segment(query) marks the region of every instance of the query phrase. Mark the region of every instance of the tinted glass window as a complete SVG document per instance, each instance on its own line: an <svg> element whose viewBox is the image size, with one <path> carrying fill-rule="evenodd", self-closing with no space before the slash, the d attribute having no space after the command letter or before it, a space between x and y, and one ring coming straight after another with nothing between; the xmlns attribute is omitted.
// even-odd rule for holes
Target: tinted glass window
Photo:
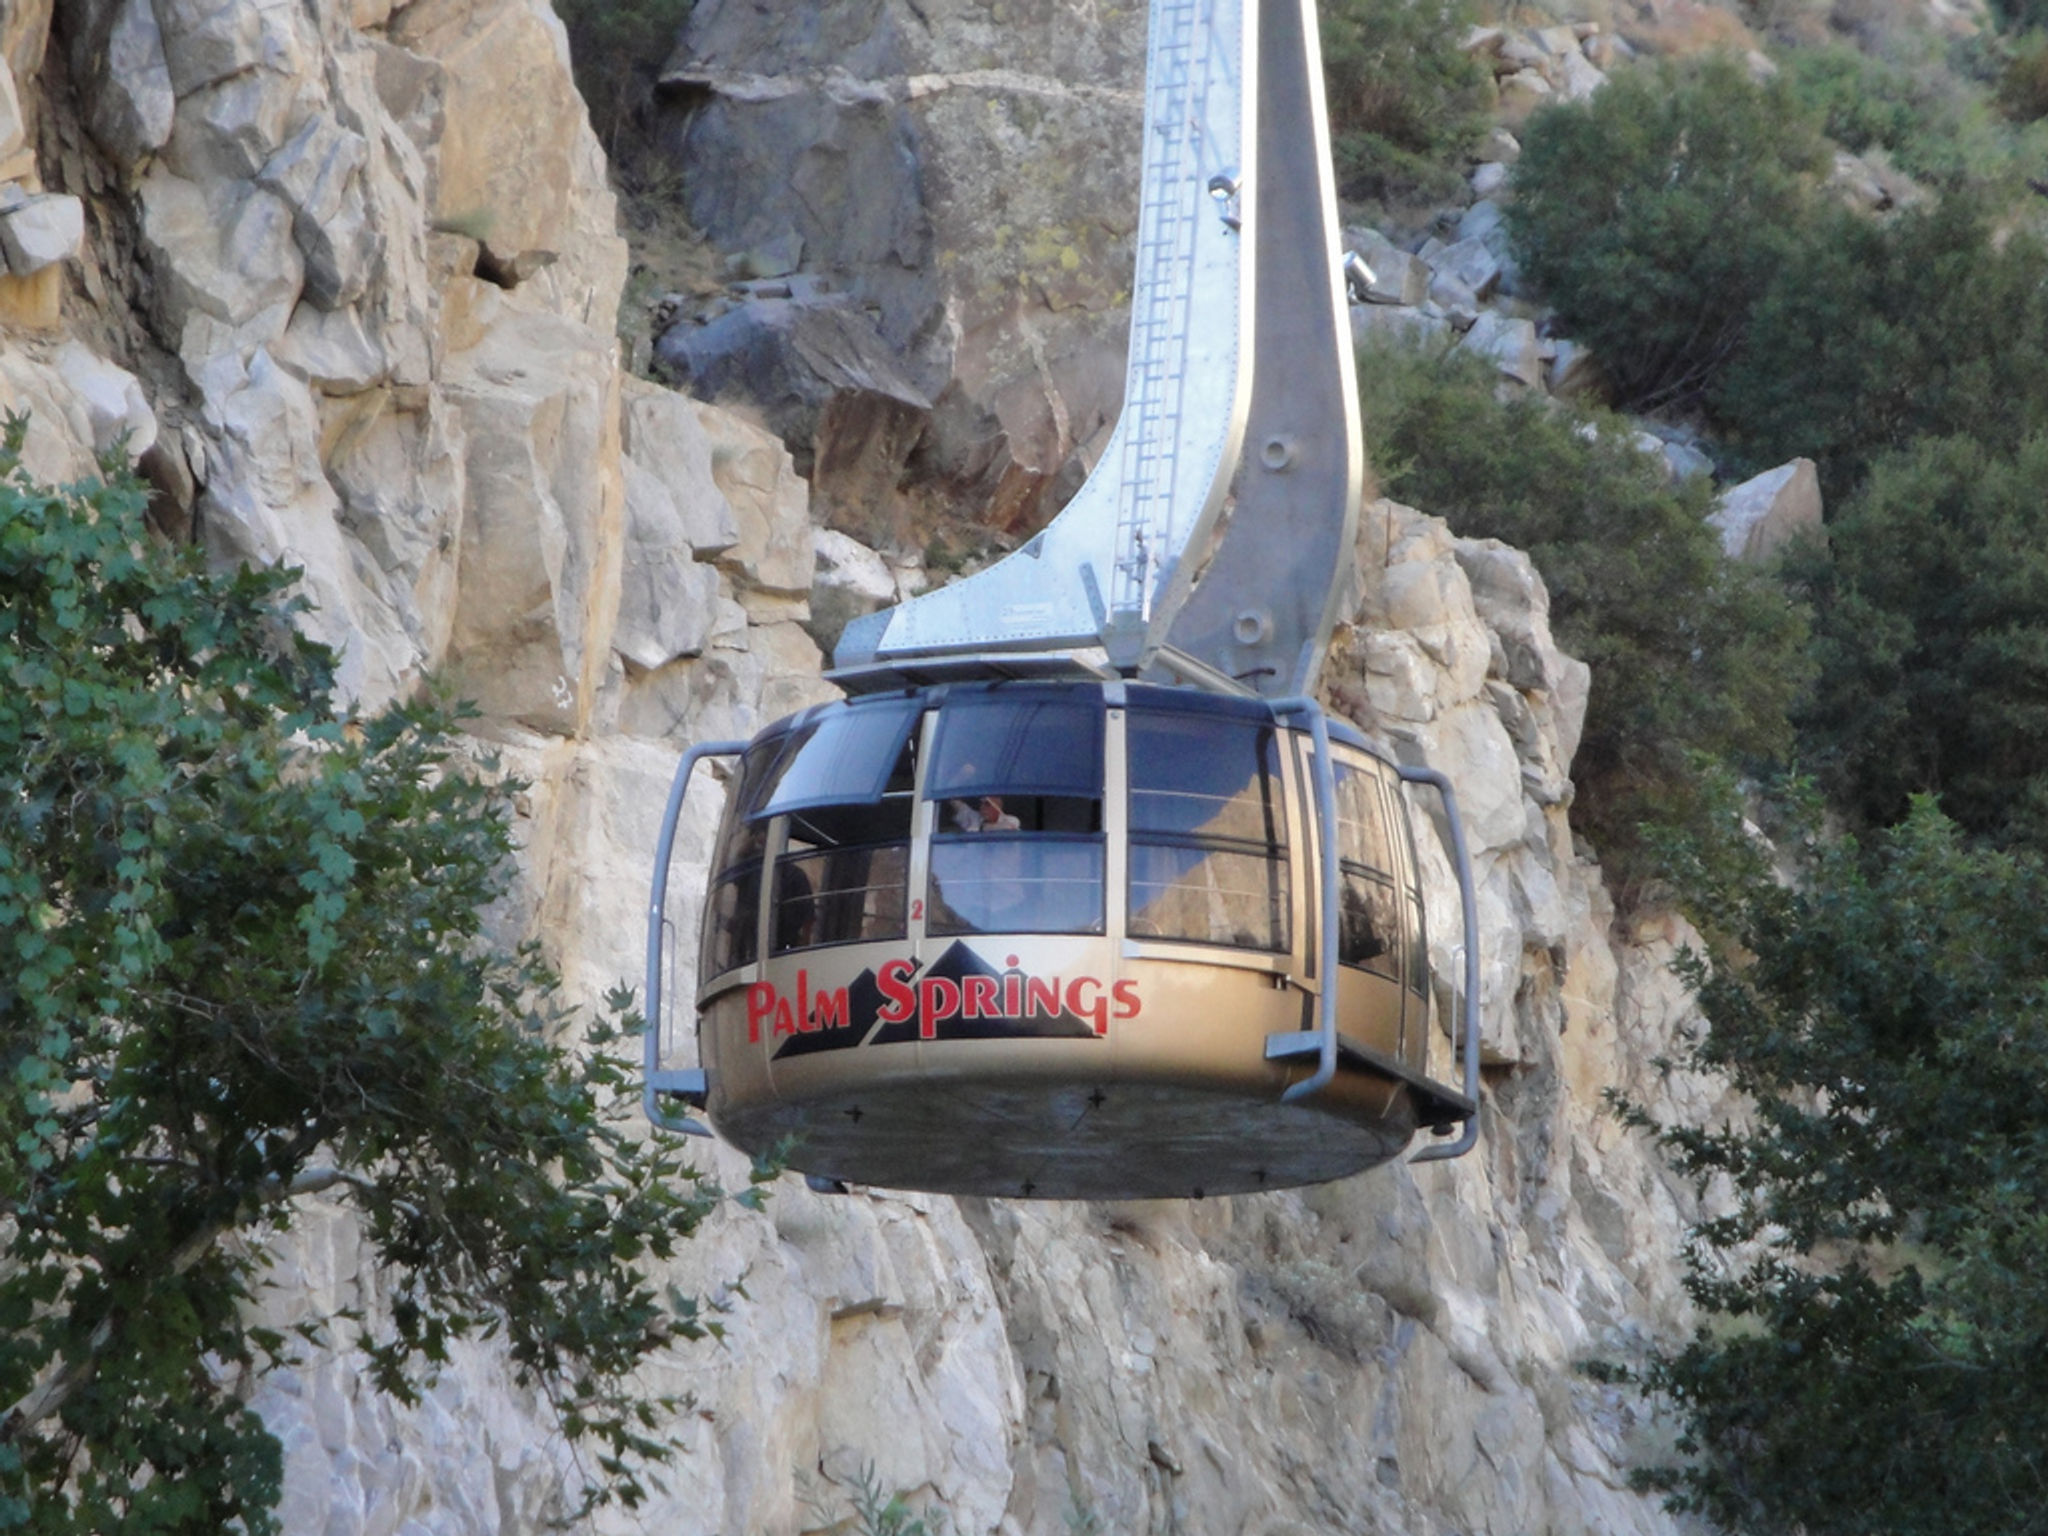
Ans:
<svg viewBox="0 0 2048 1536"><path fill-rule="evenodd" d="M1243 721L1179 715L1139 714L1133 710L1128 726L1131 831L1233 841L1269 850L1283 849L1286 841L1278 746L1273 728Z"/></svg>
<svg viewBox="0 0 2048 1536"><path fill-rule="evenodd" d="M1402 907L1392 875L1395 859L1389 833L1384 779L1378 763L1337 760L1334 766L1338 819L1337 838L1340 866L1339 963L1371 971L1397 982L1403 978L1403 940Z"/></svg>
<svg viewBox="0 0 2048 1536"><path fill-rule="evenodd" d="M738 780L728 800L712 859L712 886L702 922L699 975L706 979L758 959L757 919L762 860L767 840L767 823L747 819L750 808L756 804L788 739L783 735L754 743L740 759Z"/></svg>
<svg viewBox="0 0 2048 1536"><path fill-rule="evenodd" d="M1017 687L950 696L941 713L926 793L929 798L977 799L986 794L1100 799L1104 708L1099 690Z"/></svg>
<svg viewBox="0 0 2048 1536"><path fill-rule="evenodd" d="M931 848L931 878L928 932L940 935L987 933L1098 933L1103 927L1104 848L1101 839L1017 832L935 838Z"/></svg>
<svg viewBox="0 0 2048 1536"><path fill-rule="evenodd" d="M1399 900L1391 883L1357 871L1347 863L1341 872L1339 960L1344 964L1366 969L1396 981L1400 980L1402 952Z"/></svg>
<svg viewBox="0 0 2048 1536"><path fill-rule="evenodd" d="M701 974L705 979L758 960L758 909L762 868L758 862L742 866L713 885L704 920Z"/></svg>
<svg viewBox="0 0 2048 1536"><path fill-rule="evenodd" d="M1243 720L1132 711L1127 738L1130 786L1130 932L1136 936L1278 952L1290 948L1291 889L1279 740L1273 727Z"/></svg>
<svg viewBox="0 0 2048 1536"><path fill-rule="evenodd" d="M1135 937L1186 941L1268 951L1287 950L1291 901L1289 869L1285 859L1258 854L1134 842L1130 850L1130 934Z"/></svg>
<svg viewBox="0 0 2048 1536"><path fill-rule="evenodd" d="M772 929L775 953L842 943L903 938L905 931L908 846L902 845L817 852L785 857L779 864Z"/></svg>
<svg viewBox="0 0 2048 1536"><path fill-rule="evenodd" d="M1378 765L1365 765L1338 759L1334 764L1340 856L1344 862L1389 875L1396 869L1389 840Z"/></svg>
<svg viewBox="0 0 2048 1536"><path fill-rule="evenodd" d="M762 788L751 793L748 815L757 819L809 807L875 801L882 796L907 748L908 739L922 710L922 701L914 697L865 700L827 712L793 730L766 776Z"/></svg>
<svg viewBox="0 0 2048 1536"><path fill-rule="evenodd" d="M1427 997L1429 990L1428 948L1423 904L1419 890L1410 889L1404 902L1406 911L1409 964L1407 970L1410 989L1420 996Z"/></svg>
<svg viewBox="0 0 2048 1536"><path fill-rule="evenodd" d="M907 792L888 794L875 803L812 808L789 815L784 855L778 860L770 941L775 953L842 943L904 937L912 800Z"/></svg>

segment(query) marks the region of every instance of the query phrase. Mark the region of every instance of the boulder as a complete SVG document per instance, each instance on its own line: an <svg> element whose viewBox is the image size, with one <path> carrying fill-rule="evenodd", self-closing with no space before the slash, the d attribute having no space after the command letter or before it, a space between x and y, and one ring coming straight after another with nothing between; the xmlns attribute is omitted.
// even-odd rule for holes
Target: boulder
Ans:
<svg viewBox="0 0 2048 1536"><path fill-rule="evenodd" d="M302 286L303 264L292 238L290 207L273 194L246 182L215 182L202 186L178 176L159 163L141 184L143 249L156 279L155 300L166 339L179 346L190 369L221 348L192 327L195 319L208 319L233 332L250 331L249 344L261 344L282 335Z"/></svg>
<svg viewBox="0 0 2048 1536"><path fill-rule="evenodd" d="M1667 471L1673 481L1681 481L1713 475L1713 464L1711 458L1693 443L1680 439L1666 439L1661 442L1661 452L1667 466Z"/></svg>
<svg viewBox="0 0 2048 1536"><path fill-rule="evenodd" d="M258 184L277 194L292 207L294 238L305 258L305 298L324 309L339 309L356 301L366 290L381 253L382 240L367 215L360 175L369 155L367 140L326 114L313 116L263 165L256 177Z"/></svg>
<svg viewBox="0 0 2048 1536"><path fill-rule="evenodd" d="M1528 320L1514 318L1490 310L1481 313L1459 344L1460 349L1491 360L1505 378L1525 386L1538 387L1543 382L1543 366L1534 324Z"/></svg>
<svg viewBox="0 0 2048 1536"><path fill-rule="evenodd" d="M830 655L842 631L851 621L899 602L899 579L881 555L842 532L827 528L818 531L815 541L817 564L809 599L811 619L803 626L826 655Z"/></svg>
<svg viewBox="0 0 2048 1536"><path fill-rule="evenodd" d="M163 38L152 0L78 0L60 19L68 34L70 63L85 115L85 127L120 171L131 171L170 140L176 103Z"/></svg>
<svg viewBox="0 0 2048 1536"><path fill-rule="evenodd" d="M1559 95L1566 101L1580 101L1589 98L1607 83L1608 76L1576 48L1560 59L1557 69Z"/></svg>
<svg viewBox="0 0 2048 1536"><path fill-rule="evenodd" d="M757 298L740 303L707 325L674 325L656 342L655 355L694 397L709 402L751 401L796 456L799 469L809 475L820 521L860 534L886 528L894 518L892 499L904 466L933 412L930 400L912 383L901 356L885 341L873 320L842 295L818 298Z"/></svg>
<svg viewBox="0 0 2048 1536"><path fill-rule="evenodd" d="M1470 184L1474 194L1483 199L1489 199L1506 187L1510 174L1508 165L1500 161L1490 160L1482 162L1474 168L1470 178Z"/></svg>
<svg viewBox="0 0 2048 1536"><path fill-rule="evenodd" d="M697 404L692 408L710 445L713 475L717 488L731 508L739 534L738 542L719 557L719 565L730 574L743 604L758 596L807 599L817 564L806 484L796 472L789 452L773 434L709 405Z"/></svg>
<svg viewBox="0 0 2048 1536"><path fill-rule="evenodd" d="M276 16L279 7L244 3L240 0L153 0L171 85L180 100L209 86L258 67L266 57L266 21Z"/></svg>
<svg viewBox="0 0 2048 1536"><path fill-rule="evenodd" d="M1459 43L1460 50L1475 58L1488 59L1498 56L1506 40L1506 34L1501 27L1473 25Z"/></svg>
<svg viewBox="0 0 2048 1536"><path fill-rule="evenodd" d="M1437 307L1454 328L1461 332L1469 330L1480 314L1480 300L1467 284L1447 271L1439 271L1431 278L1426 301Z"/></svg>
<svg viewBox="0 0 2048 1536"><path fill-rule="evenodd" d="M676 505L685 538L695 559L713 559L740 544L739 523L716 479L713 466L713 444L691 402L675 392L630 376L624 381L622 435L625 455L662 484Z"/></svg>
<svg viewBox="0 0 2048 1536"><path fill-rule="evenodd" d="M1553 101L1558 93L1540 70L1532 67L1521 69L1499 81L1499 116L1510 127L1521 126L1536 109Z"/></svg>
<svg viewBox="0 0 2048 1536"><path fill-rule="evenodd" d="M123 440L131 460L142 457L157 441L158 423L138 380L129 372L98 356L76 341L66 341L58 350L54 363L58 374L85 407L95 452L106 453Z"/></svg>
<svg viewBox="0 0 2048 1536"><path fill-rule="evenodd" d="M30 197L0 212L0 252L4 252L8 271L18 276L28 276L80 252L84 233L84 213L82 201L72 195L46 194Z"/></svg>
<svg viewBox="0 0 2048 1536"><path fill-rule="evenodd" d="M1605 381L1591 352L1582 344L1567 338L1558 338L1555 343L1553 355L1549 365L1546 383L1551 394L1566 399L1598 394L1603 390Z"/></svg>
<svg viewBox="0 0 2048 1536"><path fill-rule="evenodd" d="M1521 144L1514 134L1504 127L1496 125L1488 131L1477 152L1479 159L1511 166L1518 161L1521 153Z"/></svg>
<svg viewBox="0 0 2048 1536"><path fill-rule="evenodd" d="M1359 304L1350 307L1352 333L1356 344L1364 344L1375 338L1385 338L1423 350L1440 352L1450 346L1454 335L1453 322L1440 314L1432 314L1423 308Z"/></svg>
<svg viewBox="0 0 2048 1536"><path fill-rule="evenodd" d="M1723 491L1707 520L1720 534L1724 551L1730 559L1761 564L1801 533L1820 534L1823 530L1823 506L1815 462L1802 456Z"/></svg>
<svg viewBox="0 0 2048 1536"><path fill-rule="evenodd" d="M1401 250L1376 231L1362 228L1345 230L1345 248L1358 254L1372 273L1372 281L1364 287L1363 301L1372 304L1413 306L1421 303L1427 295L1430 271L1427 265L1411 254Z"/></svg>
<svg viewBox="0 0 2048 1536"><path fill-rule="evenodd" d="M296 81L288 74L256 67L180 97L170 137L163 151L166 162L181 175L197 181L252 178L285 140L296 94Z"/></svg>
<svg viewBox="0 0 2048 1536"><path fill-rule="evenodd" d="M626 530L619 611L612 647L628 663L647 672L702 651L710 636L720 584L715 567L695 561L682 515L667 485L656 474L629 459L623 460Z"/></svg>
<svg viewBox="0 0 2048 1536"><path fill-rule="evenodd" d="M331 396L351 396L374 387L389 376L389 363L381 347L365 330L355 308L334 310L303 302L295 310L282 338L271 348L277 362L322 393Z"/></svg>
<svg viewBox="0 0 2048 1536"><path fill-rule="evenodd" d="M1498 286L1502 273L1502 261L1483 239L1460 239L1429 258L1434 274L1452 278L1477 299L1484 299Z"/></svg>
<svg viewBox="0 0 2048 1536"><path fill-rule="evenodd" d="M1504 215L1500 205L1492 200L1483 198L1462 212L1456 228L1456 241L1460 243L1473 240L1486 241L1491 245L1491 239L1502 226Z"/></svg>

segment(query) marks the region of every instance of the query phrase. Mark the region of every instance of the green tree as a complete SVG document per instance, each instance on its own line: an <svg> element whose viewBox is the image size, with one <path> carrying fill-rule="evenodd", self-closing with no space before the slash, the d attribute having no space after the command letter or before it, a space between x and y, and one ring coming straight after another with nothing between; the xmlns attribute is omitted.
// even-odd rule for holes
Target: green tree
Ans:
<svg viewBox="0 0 2048 1536"><path fill-rule="evenodd" d="M1671 63L1621 72L1588 101L1549 106L1529 120L1507 222L1526 276L1554 306L1564 331L1596 350L1622 405L1643 410L1690 407L1702 399L1743 344L1757 295L1810 224L1815 178L1827 161L1814 118L1782 85L1755 85L1737 60L1717 56L1691 66Z"/></svg>
<svg viewBox="0 0 2048 1536"><path fill-rule="evenodd" d="M1945 810L1973 834L2048 847L2048 556L2040 539L2041 486L2048 481L2048 436L2032 438L2011 456L1961 436L1926 439L1877 463L1865 488L1837 514L1830 527L1831 560L1812 550L1793 568L1813 604L1817 681L1799 710L1804 760L1820 777L1834 804L1863 825L1888 825L1903 816L1912 794L1939 793Z"/></svg>
<svg viewBox="0 0 2048 1536"><path fill-rule="evenodd" d="M1985 206L1966 194L1881 222L1840 209L1813 223L1808 241L1785 255L1760 295L1742 351L1712 390L1711 408L1736 451L1748 462L1765 466L1799 453L1817 460L1830 499L1843 497L1859 483L1875 457L1926 435L1966 434L2009 452L2028 434L2048 429L2048 246L2024 232L2001 232Z"/></svg>
<svg viewBox="0 0 2048 1536"><path fill-rule="evenodd" d="M1704 518L1711 489L1703 481L1671 486L1660 458L1640 452L1627 423L1606 414L1582 414L1539 397L1496 398L1490 369L1375 348L1360 359L1368 441L1386 493L1444 518L1461 535L1499 538L1529 552L1549 587L1553 630L1562 647L1592 666L1592 692L1573 776L1578 791L1573 822L1595 842L1611 874L1628 887L1655 875L1643 827L1692 825L1721 799L1722 785L1701 762L1776 760L1792 746L1788 712L1806 676L1804 615L1776 582L1752 567L1728 563Z"/></svg>
<svg viewBox="0 0 2048 1536"><path fill-rule="evenodd" d="M288 572L207 575L192 552L161 548L143 527L141 488L127 478L45 489L21 471L18 419L0 452L0 1095L0 1530L60 1533L274 1531L282 1454L235 1384L312 1347L360 1347L379 1387L408 1402L457 1337L497 1334L520 1380L547 1394L570 1445L589 1448L585 1494L639 1498L644 1464L666 1454L629 1374L651 1349L704 1328L689 1300L653 1290L636 1265L669 1254L705 1214L716 1192L611 1108L624 1081L608 1023L592 1026L588 1051L564 1048L550 975L530 950L507 955L487 941L481 914L507 891L508 791L475 770L441 709L415 704L352 719L330 702L332 656L294 631ZM252 1325L247 1310L269 1237L291 1226L297 1199L330 1190L355 1209L390 1295L388 1317L324 1319L295 1340Z"/></svg>
<svg viewBox="0 0 2048 1536"><path fill-rule="evenodd" d="M1458 45L1479 14L1474 0L1335 0L1320 7L1320 32L1325 82L1339 186L1346 198L1385 200L1409 196L1445 196L1461 183L1464 158L1485 131L1491 81L1484 67Z"/></svg>
<svg viewBox="0 0 2048 1536"><path fill-rule="evenodd" d="M2039 1261L2048 1237L2048 930L2048 871L2037 856L1975 848L1924 798L1899 825L1864 844L1812 842L1798 885L1781 888L1753 864L1748 879L1697 891L1731 958L1689 966L1709 1025L1695 1048L1697 1065L1725 1074L1755 1108L1747 1122L1657 1132L1665 1151L1720 1210L1697 1227L1688 1251L1689 1288L1706 1317L1690 1343L1655 1360L1641 1378L1679 1409L1688 1461L1653 1479L1729 1531L1816 1536L1947 1536L1956 1532L2048 1532L2048 1274Z"/></svg>

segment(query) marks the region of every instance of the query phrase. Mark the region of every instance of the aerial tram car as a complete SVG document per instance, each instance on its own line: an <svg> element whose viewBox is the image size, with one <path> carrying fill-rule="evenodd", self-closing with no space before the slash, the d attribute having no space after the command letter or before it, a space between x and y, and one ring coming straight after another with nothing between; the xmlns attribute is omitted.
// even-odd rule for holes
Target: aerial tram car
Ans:
<svg viewBox="0 0 2048 1536"><path fill-rule="evenodd" d="M1095 473L1039 536L991 567L849 626L828 675L848 696L769 725L750 742L702 742L678 766L657 846L648 933L645 1109L659 1126L720 1135L750 1153L779 1149L814 1182L1028 1198L1202 1197L1336 1179L1398 1157L1422 1129L1437 1135L1413 1160L1458 1156L1476 1140L1478 1096L1477 933L1469 863L1452 786L1321 710L1311 689L1351 575L1363 456L1312 0L1151 0L1140 226L1124 409ZM698 1066L674 1065L679 1032L665 1005L678 955L666 909L676 828L695 766L712 757L733 764L703 903L696 972ZM1436 790L1462 897L1464 965L1456 1029L1438 1019L1410 794L1417 784ZM1456 1085L1431 1075L1438 1056L1455 1057Z"/></svg>

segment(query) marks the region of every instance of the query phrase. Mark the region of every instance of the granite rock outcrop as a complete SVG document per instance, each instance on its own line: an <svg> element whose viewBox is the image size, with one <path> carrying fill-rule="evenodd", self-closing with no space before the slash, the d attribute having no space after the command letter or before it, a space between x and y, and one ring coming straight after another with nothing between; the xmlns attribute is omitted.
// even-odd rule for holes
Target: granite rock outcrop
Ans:
<svg viewBox="0 0 2048 1536"><path fill-rule="evenodd" d="M520 898L503 926L542 938L581 1002L637 974L648 853L678 749L828 698L817 635L923 578L817 526L819 512L783 441L758 423L625 374L614 331L626 260L599 151L571 85L562 31L543 0L308 0L298 5L100 0L29 0L0 18L0 57L24 126L9 172L28 195L78 201L77 247L34 271L0 273L0 401L32 412L26 461L48 478L75 477L122 437L154 485L158 526L201 536L216 557L300 565L314 631L340 649L348 693L371 708L440 673L480 701L479 737L522 777ZM1051 1536L1082 1520L1113 1532L1672 1532L1676 1523L1626 1479L1667 1433L1632 1400L1575 1372L1583 1357L1624 1356L1683 1322L1676 1254L1686 1196L1601 1103L1612 1087L1703 1117L1718 1090L1654 1067L1691 1017L1668 963L1687 936L1675 922L1621 931L1565 820L1588 674L1553 643L1542 583L1524 556L1386 502L1361 519L1359 578L1325 683L1335 705L1461 784L1481 878L1486 1079L1480 1150L1464 1162L1384 1171L1321 1189L1188 1205L1036 1205L776 1186L765 1213L724 1211L669 1277L726 1305L724 1342L677 1347L646 1374L695 1405L662 1429L679 1453L655 1504L598 1528L779 1536L829 1528L861 1475L940 1507L960 1531ZM841 248L861 312L915 364L950 470L1028 519L1107 427L1121 371L1113 317L1128 258L1140 15L1127 7L884 1L807 13L703 3L670 76L704 98L684 146L759 133L806 146L772 185L702 184L692 206L748 244ZM566 1458L547 1415L481 1340L463 1345L415 1409L383 1399L346 1354L318 1354L252 1388L287 1450L285 1528L340 1536L538 1534L559 1513ZM273 1322L385 1303L344 1201L317 1198L274 1251ZM1424 821L1435 959L1453 975L1454 896L1440 842ZM700 796L682 829L677 892L704 874L714 813ZM786 69L750 76L727 62L761 27L779 28ZM906 135L954 145L906 172ZM745 1162L714 1143L702 1155L737 1183ZM803 202L859 183L857 207Z"/></svg>

